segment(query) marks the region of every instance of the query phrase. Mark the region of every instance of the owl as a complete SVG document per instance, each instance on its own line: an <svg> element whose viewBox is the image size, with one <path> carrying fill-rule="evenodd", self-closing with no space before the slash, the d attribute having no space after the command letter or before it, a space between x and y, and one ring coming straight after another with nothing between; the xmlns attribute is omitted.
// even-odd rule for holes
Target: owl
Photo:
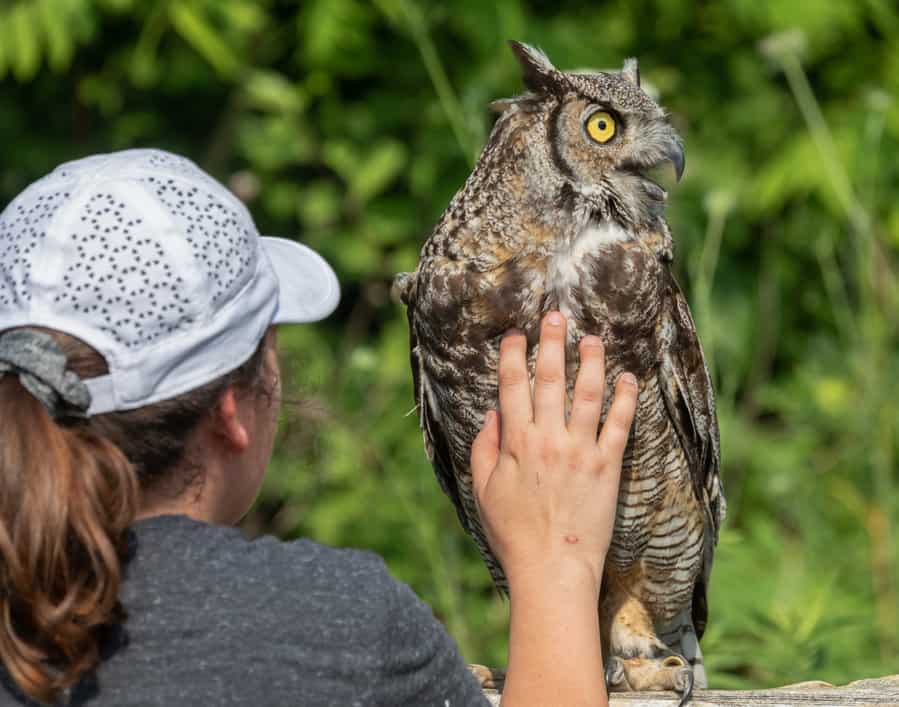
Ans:
<svg viewBox="0 0 899 707"><path fill-rule="evenodd" d="M509 42L523 70L527 93L491 104L500 114L472 174L450 203L423 248L416 271L398 275L394 287L408 308L414 388L426 450L441 486L455 506L464 529L473 537L499 590L508 591L502 568L487 545L474 499L469 462L471 446L488 410L496 408L499 343L505 331L516 327L528 336L528 367L533 378L539 323L545 311L559 309L568 319L569 406L578 358L577 342L586 334L599 335L605 343L608 392L621 372L635 373L640 389L634 424L624 459L613 538L607 556L598 611L610 690L675 689L686 702L695 686L707 685L698 643L707 622L706 596L714 550L726 508L719 476L719 438L713 389L688 305L671 272L674 242L664 214L668 195L648 171L670 161L679 180L685 166L682 143L663 109L641 89L637 60L628 58L621 72L590 73L558 71L540 50L518 42Z"/></svg>

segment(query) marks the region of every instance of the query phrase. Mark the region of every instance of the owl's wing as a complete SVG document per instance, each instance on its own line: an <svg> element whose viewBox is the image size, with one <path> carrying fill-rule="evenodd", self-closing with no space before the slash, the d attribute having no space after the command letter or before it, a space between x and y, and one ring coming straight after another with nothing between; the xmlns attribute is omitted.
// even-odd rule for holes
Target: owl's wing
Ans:
<svg viewBox="0 0 899 707"><path fill-rule="evenodd" d="M452 462L448 441L439 422L439 411L435 408L427 373L421 361L421 353L414 320L414 300L410 299L407 312L410 336L410 361L412 373L415 399L418 411L425 449L441 488L453 503L463 528L469 532L469 522L465 512Z"/></svg>
<svg viewBox="0 0 899 707"><path fill-rule="evenodd" d="M703 574L694 590L693 607L694 626L698 636L702 637L708 613L706 593L718 531L725 510L720 478L720 444L713 389L709 373L686 300L674 278L669 275L670 281L659 332L661 347L660 386L670 418L681 442L691 472L694 491L705 514L705 545L703 551Z"/></svg>

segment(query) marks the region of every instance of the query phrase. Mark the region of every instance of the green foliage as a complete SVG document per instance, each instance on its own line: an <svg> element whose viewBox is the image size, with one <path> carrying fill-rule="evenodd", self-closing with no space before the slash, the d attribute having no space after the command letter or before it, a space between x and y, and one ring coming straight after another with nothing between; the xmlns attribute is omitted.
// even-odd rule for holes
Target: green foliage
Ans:
<svg viewBox="0 0 899 707"><path fill-rule="evenodd" d="M373 0L16 0L0 5L0 204L65 158L132 146L157 145L189 155L249 198L262 231L295 236L323 252L342 275L345 299L327 324L282 330L286 389L303 401L287 407L271 472L246 529L371 549L433 606L472 662L504 663L506 609L436 483L423 454L412 403L404 312L388 298L392 274L414 268L420 244L466 175L491 126L486 102L521 91L517 68L503 40L510 36L540 44L560 67L617 67L628 55L639 55L644 79L658 91L686 140L688 176L671 194L670 218L678 245L677 262L717 381L729 517L713 571L710 626L703 646L715 685L763 687L813 678L841 681L894 671L899 645L897 490L899 486L899 282L896 275L899 225L899 14L892 3L773 0L588 2Z"/></svg>

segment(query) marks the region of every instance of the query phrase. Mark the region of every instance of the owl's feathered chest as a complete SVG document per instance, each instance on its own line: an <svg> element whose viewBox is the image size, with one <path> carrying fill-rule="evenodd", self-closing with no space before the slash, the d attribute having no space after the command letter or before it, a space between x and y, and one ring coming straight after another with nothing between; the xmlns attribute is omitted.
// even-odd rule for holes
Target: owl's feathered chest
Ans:
<svg viewBox="0 0 899 707"><path fill-rule="evenodd" d="M569 320L569 338L573 354L578 340L587 333L603 337L609 358L639 375L648 372L656 360L653 350L662 291L670 275L653 242L665 240L652 234L635 234L614 223L589 220L550 225L538 219L529 225L519 223L520 228L528 228L532 236L512 253L496 247L492 233L486 232L466 239L465 258L435 253L423 256L417 273L416 320L428 333L422 337L437 358L460 360L473 374L493 367L499 337L511 327L524 331L532 342L536 342L541 315L553 308L561 310Z"/></svg>

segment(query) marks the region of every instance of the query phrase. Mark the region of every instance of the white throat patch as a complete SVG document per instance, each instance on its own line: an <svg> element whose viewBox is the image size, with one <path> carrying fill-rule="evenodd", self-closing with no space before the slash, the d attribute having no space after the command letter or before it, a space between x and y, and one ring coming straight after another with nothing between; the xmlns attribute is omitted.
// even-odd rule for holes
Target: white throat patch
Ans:
<svg viewBox="0 0 899 707"><path fill-rule="evenodd" d="M605 221L599 224L591 224L584 228L567 249L561 248L551 256L547 273L548 277L547 290L563 290L579 284L581 275L579 267L587 255L594 253L609 245L626 241L632 239L633 235L614 222Z"/></svg>
<svg viewBox="0 0 899 707"><path fill-rule="evenodd" d="M572 317L570 293L570 288L580 285L582 274L582 265L586 257L610 245L633 239L632 234L614 222L604 221L598 224L591 224L584 228L566 250L564 246L550 257L547 270L546 291L557 294L560 310L566 317Z"/></svg>

